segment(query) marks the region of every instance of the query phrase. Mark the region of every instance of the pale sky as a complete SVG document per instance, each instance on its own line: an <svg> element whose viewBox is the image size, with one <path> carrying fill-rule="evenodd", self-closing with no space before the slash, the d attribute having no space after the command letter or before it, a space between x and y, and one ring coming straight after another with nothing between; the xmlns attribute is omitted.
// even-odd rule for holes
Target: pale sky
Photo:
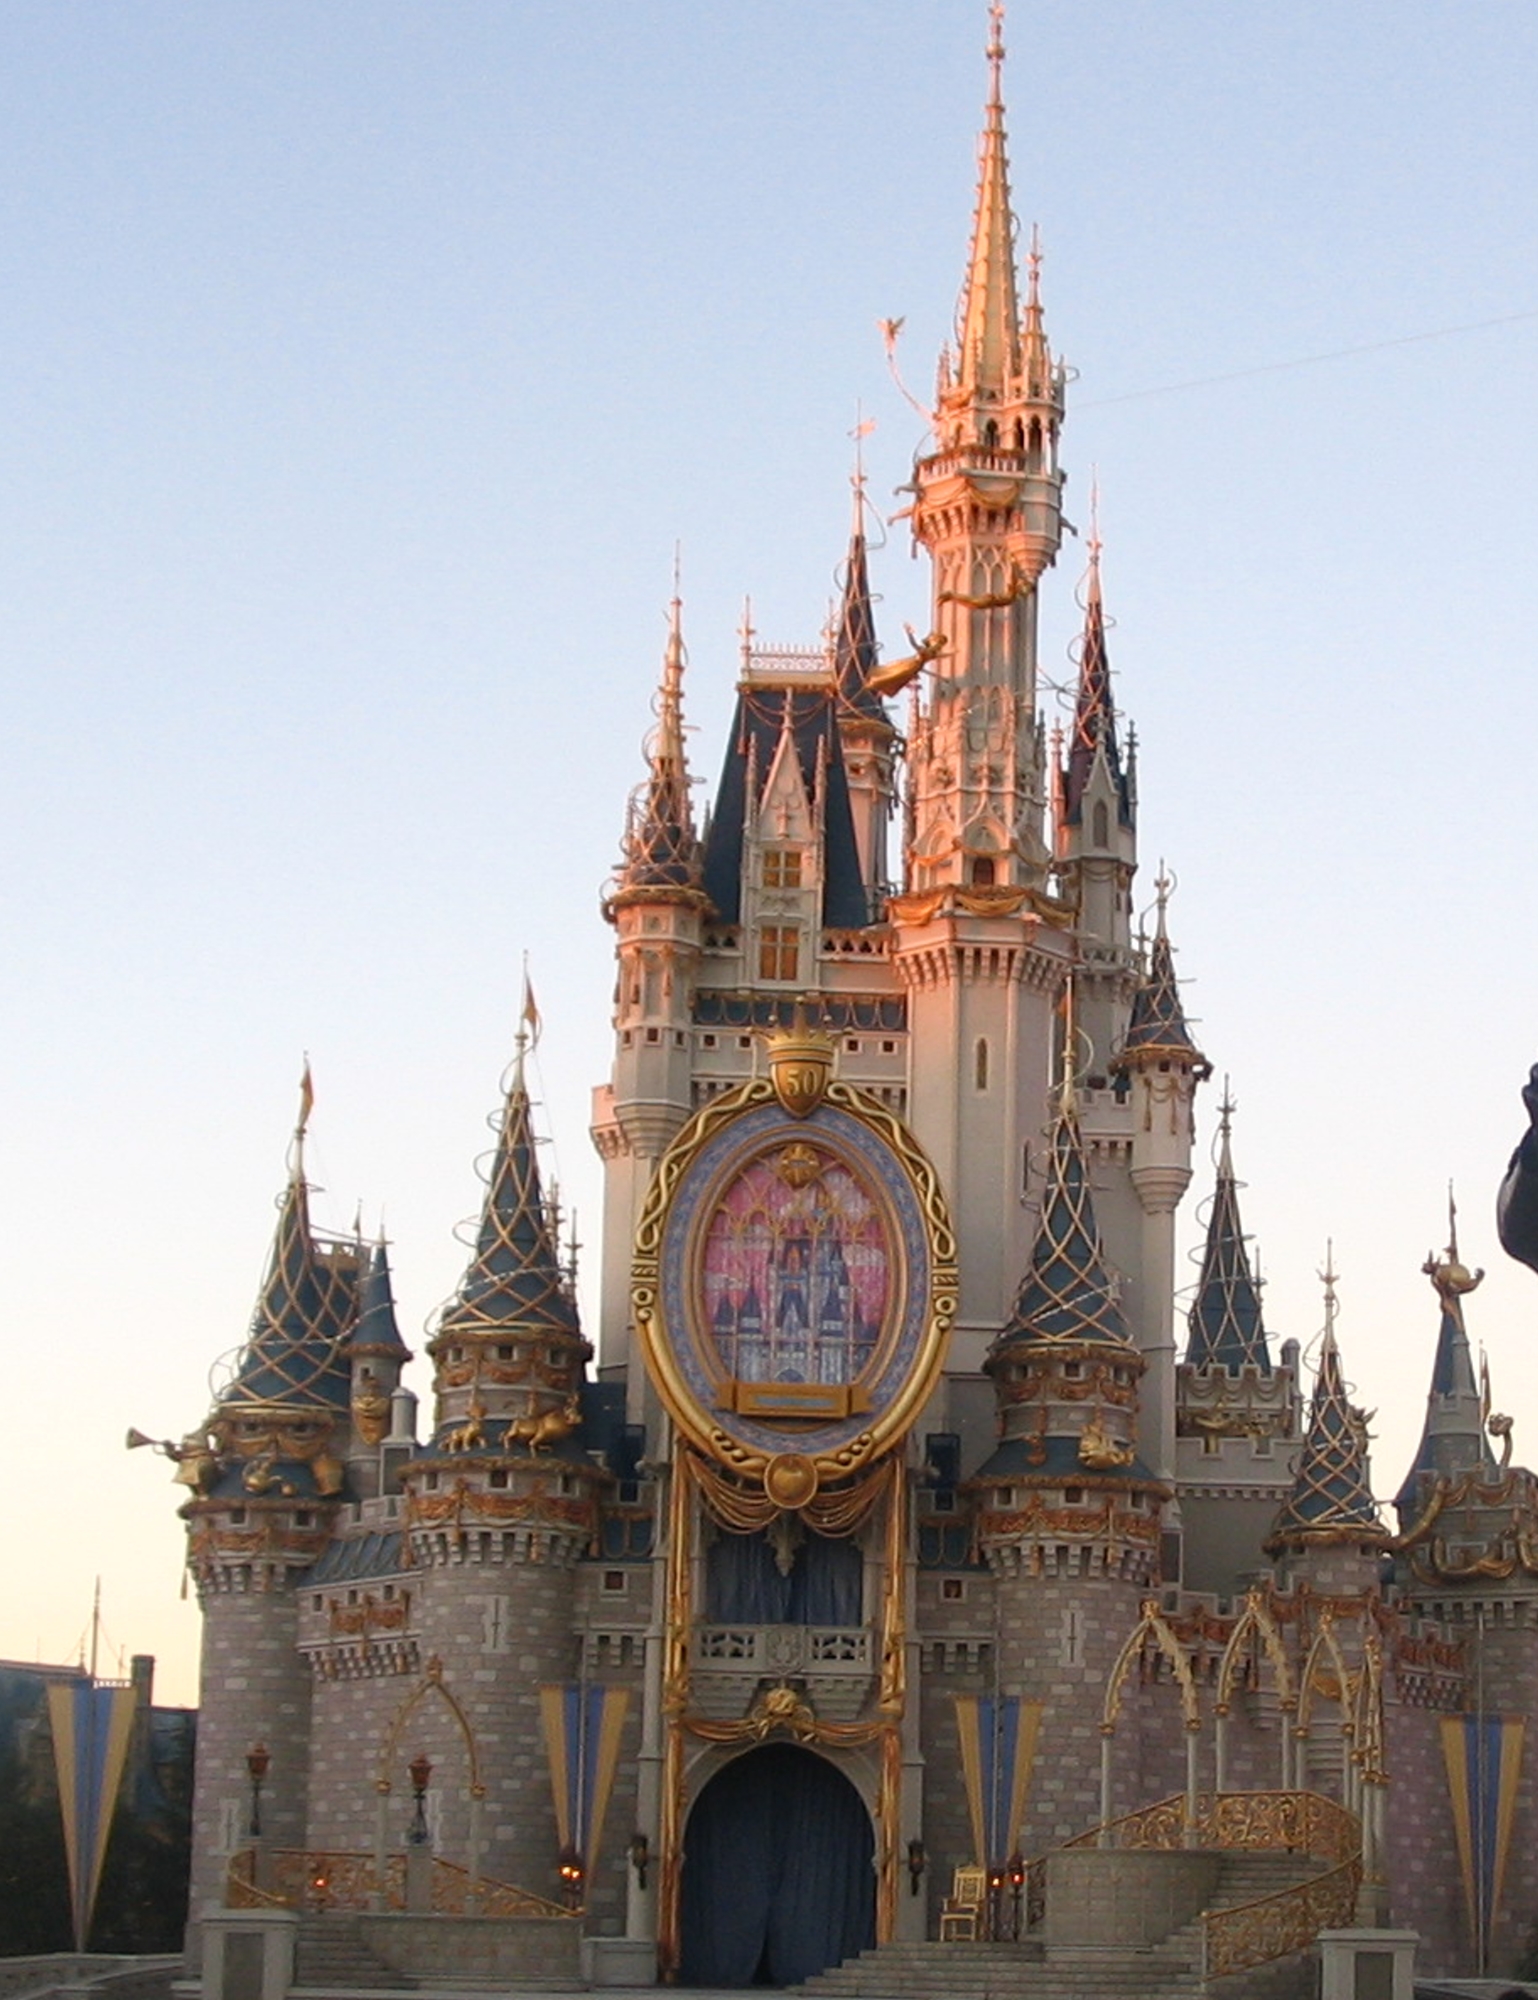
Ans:
<svg viewBox="0 0 1538 2000"><path fill-rule="evenodd" d="M588 3L8 0L0 10L0 613L6 681L0 796L6 874L0 1204L9 1518L0 1656L71 1658L100 1572L109 1647L158 1654L164 1698L193 1698L197 1612L177 1598L182 1538L165 1461L121 1449L126 1425L178 1436L204 1414L209 1364L241 1342L267 1250L303 1052L314 1061L317 1219L389 1226L407 1339L455 1284L527 951L546 1027L539 1071L552 1159L594 1243L598 1197L587 1094L608 1070L609 935L597 912L648 724L675 539L682 542L694 769L718 770L744 594L765 639L816 640L847 531L849 432L864 407L873 496L892 514L922 429L887 379L876 322L904 315L903 372L925 396L963 271L984 80L981 0L592 0ZM1437 1316L1420 1261L1445 1238L1445 1184L1457 1180L1465 1257L1493 1268L1467 1310L1528 1463L1538 1456L1538 1280L1501 1259L1490 1208L1538 1041L1534 907L1538 593L1538 172L1532 142L1538 15L1525 0L1016 5L1007 79L1016 208L1043 229L1048 332L1078 371L1064 439L1069 517L1082 525L1098 467L1117 697L1139 732L1144 891L1164 854L1179 881L1170 921L1202 1045L1239 1100L1234 1142L1275 1336L1315 1336L1326 1238L1334 1238L1346 1369L1376 1419L1376 1487L1392 1494L1419 1432ZM925 579L898 526L872 565L888 655L926 618ZM1046 670L1066 681L1083 544L1069 541L1044 596ZM1186 1234L1196 1236L1218 1085L1208 1088Z"/></svg>

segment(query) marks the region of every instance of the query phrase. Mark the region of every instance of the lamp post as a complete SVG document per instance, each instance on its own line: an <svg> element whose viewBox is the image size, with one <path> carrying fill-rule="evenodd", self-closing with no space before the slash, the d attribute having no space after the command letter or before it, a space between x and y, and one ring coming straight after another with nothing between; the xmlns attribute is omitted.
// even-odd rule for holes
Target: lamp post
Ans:
<svg viewBox="0 0 1538 2000"><path fill-rule="evenodd" d="M558 1863L559 1873L569 1906L574 1909L581 1909L585 1869L581 1855L575 1847L569 1845L561 1850Z"/></svg>
<svg viewBox="0 0 1538 2000"><path fill-rule="evenodd" d="M910 1895L915 1896L919 1894L923 1875L927 1864L926 1850L922 1839L916 1837L909 1840L907 1851L907 1865L910 1882Z"/></svg>
<svg viewBox="0 0 1538 2000"><path fill-rule="evenodd" d="M427 1846L430 1838L425 1809L425 1798L433 1767L425 1752L421 1752L408 1764L408 1771L413 1790L414 1804L413 1817L407 1832L407 1845L422 1848Z"/></svg>
<svg viewBox="0 0 1538 2000"><path fill-rule="evenodd" d="M639 1889L644 1892L647 1885L647 1876L650 1858L648 1837L644 1832L638 1831L633 1834L628 1847L628 1858L636 1876Z"/></svg>
<svg viewBox="0 0 1538 2000"><path fill-rule="evenodd" d="M264 1743L258 1741L248 1752L245 1759L251 1793L248 1835L254 1842L262 1838L261 1808L261 1791L270 1766L270 1754Z"/></svg>

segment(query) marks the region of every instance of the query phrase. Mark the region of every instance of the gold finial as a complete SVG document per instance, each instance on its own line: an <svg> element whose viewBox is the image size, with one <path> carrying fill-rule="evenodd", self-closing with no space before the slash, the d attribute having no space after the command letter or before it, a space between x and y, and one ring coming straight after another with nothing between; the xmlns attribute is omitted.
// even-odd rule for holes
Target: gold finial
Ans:
<svg viewBox="0 0 1538 2000"><path fill-rule="evenodd" d="M1005 0L992 0L989 7L990 29L987 56L990 66L990 85L989 108L1002 106L1002 71L1005 55L1003 29L1006 12Z"/></svg>
<svg viewBox="0 0 1538 2000"><path fill-rule="evenodd" d="M1324 1287L1324 1301L1325 1317L1323 1335L1325 1345L1332 1348L1335 1344L1335 1322L1338 1310L1338 1302L1335 1289L1339 1275L1334 1268L1333 1257L1333 1239L1327 1239L1325 1267L1317 1273Z"/></svg>
<svg viewBox="0 0 1538 2000"><path fill-rule="evenodd" d="M1040 307L1040 280L1042 259L1040 224L1033 222L1027 259L1027 274L1028 278L1027 301L1028 310L1036 313Z"/></svg>
<svg viewBox="0 0 1538 2000"><path fill-rule="evenodd" d="M1167 908L1170 897L1175 887L1175 879L1161 856L1155 882L1156 904L1156 937L1167 936Z"/></svg>
<svg viewBox="0 0 1538 2000"><path fill-rule="evenodd" d="M308 1125L314 1102L314 1091L309 1054L306 1050L303 1057L303 1066L299 1089L299 1110L291 1147L291 1182L297 1184L304 1180L304 1150Z"/></svg>
<svg viewBox="0 0 1538 2000"><path fill-rule="evenodd" d="M1457 1213L1453 1185L1450 1180L1448 1191L1449 1244L1444 1258L1438 1258L1434 1252L1430 1253L1421 1268L1431 1281L1445 1310L1462 1330L1463 1324L1461 1299L1479 1286L1485 1274L1482 1268L1472 1272L1460 1262L1457 1235Z"/></svg>
<svg viewBox="0 0 1538 2000"><path fill-rule="evenodd" d="M1075 1016L1076 995L1074 974L1071 969L1065 976L1062 1013L1063 1031L1059 1088L1059 1116L1072 1117L1076 1110L1075 1083L1075 1042L1078 1031Z"/></svg>
<svg viewBox="0 0 1538 2000"><path fill-rule="evenodd" d="M741 623L739 627L739 634L742 668L745 676L751 667L753 641L756 636L752 621L752 611L751 596L745 596Z"/></svg>
<svg viewBox="0 0 1538 2000"><path fill-rule="evenodd" d="M782 1108L793 1117L806 1118L821 1104L831 1078L835 1051L832 1037L810 1023L804 1003L797 1002L790 1025L772 1030L764 1038L770 1073L770 1079Z"/></svg>

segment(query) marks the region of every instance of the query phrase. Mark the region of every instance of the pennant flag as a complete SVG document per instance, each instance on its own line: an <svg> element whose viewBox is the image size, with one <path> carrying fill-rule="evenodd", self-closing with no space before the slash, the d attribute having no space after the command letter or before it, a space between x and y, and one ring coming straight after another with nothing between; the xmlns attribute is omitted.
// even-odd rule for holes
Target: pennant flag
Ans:
<svg viewBox="0 0 1538 2000"><path fill-rule="evenodd" d="M315 1098L310 1062L306 1054L300 1085L300 1108L298 1122L298 1131L301 1138L306 1133Z"/></svg>
<svg viewBox="0 0 1538 2000"><path fill-rule="evenodd" d="M1499 1911L1515 1810L1525 1731L1525 1718L1466 1715L1442 1718L1441 1732L1470 1931L1484 1960L1494 1919Z"/></svg>
<svg viewBox="0 0 1538 2000"><path fill-rule="evenodd" d="M987 1868L999 1867L1019 1850L1020 1828L1031 1775L1043 1704L1018 1697L954 1696L963 1772L971 1820L976 1863Z"/></svg>
<svg viewBox="0 0 1538 2000"><path fill-rule="evenodd" d="M85 1680L49 1684L48 1703L70 1881L75 1950L85 1952L114 1811L126 1764L137 1698L133 1686L97 1685Z"/></svg>
<svg viewBox="0 0 1538 2000"><path fill-rule="evenodd" d="M524 974L524 995L521 1022L528 1033L532 1044L537 1044L542 1028L542 1020L527 973Z"/></svg>
<svg viewBox="0 0 1538 2000"><path fill-rule="evenodd" d="M591 1880L619 1755L621 1734L628 1710L629 1689L568 1684L541 1687L543 1725L551 1774L560 1848L576 1850Z"/></svg>

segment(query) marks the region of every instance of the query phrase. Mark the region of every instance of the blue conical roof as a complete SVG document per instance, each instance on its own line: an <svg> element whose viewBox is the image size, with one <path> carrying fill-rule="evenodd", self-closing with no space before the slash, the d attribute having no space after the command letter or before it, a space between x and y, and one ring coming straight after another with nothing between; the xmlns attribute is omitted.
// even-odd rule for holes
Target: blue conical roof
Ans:
<svg viewBox="0 0 1538 2000"><path fill-rule="evenodd" d="M1228 1107L1225 1103L1215 1197L1209 1220L1197 1293L1188 1320L1190 1335L1185 1360L1192 1367L1220 1366L1233 1372L1249 1364L1269 1375L1271 1366L1259 1292L1252 1271L1239 1213L1228 1126Z"/></svg>
<svg viewBox="0 0 1538 2000"><path fill-rule="evenodd" d="M1151 949L1147 973L1135 993L1122 1053L1123 1057L1140 1050L1198 1053L1184 1015L1161 901L1157 931Z"/></svg>
<svg viewBox="0 0 1538 2000"><path fill-rule="evenodd" d="M1472 1273L1459 1262L1455 1238L1445 1260L1430 1256L1423 1268L1439 1295L1441 1312L1425 1421L1416 1454L1395 1501L1402 1518L1419 1510L1422 1484L1440 1475L1494 1470L1495 1460L1486 1432L1484 1398L1477 1383L1463 1313L1462 1299L1477 1287L1484 1273Z"/></svg>
<svg viewBox="0 0 1538 2000"><path fill-rule="evenodd" d="M541 1189L528 1098L519 1061L509 1090L472 1259L456 1294L443 1314L438 1335L517 1327L578 1336L577 1312L568 1294L554 1246Z"/></svg>
<svg viewBox="0 0 1538 2000"><path fill-rule="evenodd" d="M350 1344L352 1352L364 1350L409 1360L410 1353L399 1331L386 1246L382 1239L373 1247L364 1266L359 1293L359 1313Z"/></svg>
<svg viewBox="0 0 1538 2000"><path fill-rule="evenodd" d="M221 1405L275 1404L298 1410L344 1411L349 1402L350 1372L344 1352L357 1312L356 1257L338 1248L320 1249L310 1235L306 1184L297 1166L283 1197L268 1270L233 1380L220 1397Z"/></svg>
<svg viewBox="0 0 1538 2000"><path fill-rule="evenodd" d="M857 519L850 541L841 606L834 644L834 665L841 719L873 721L889 726L881 698L868 684L878 662L877 646L868 574L866 539Z"/></svg>
<svg viewBox="0 0 1538 2000"><path fill-rule="evenodd" d="M1099 549L1097 541L1092 546L1075 716L1062 782L1063 816L1068 825L1081 823L1084 794L1098 754L1103 754L1116 791L1118 823L1131 828L1134 816L1129 779L1123 765L1116 729L1099 573Z"/></svg>
<svg viewBox="0 0 1538 2000"><path fill-rule="evenodd" d="M1076 1114L1066 1102L1060 1109L1052 1128L1040 1222L1029 1266L999 1342L1093 1340L1129 1344L1115 1283L1102 1256Z"/></svg>
<svg viewBox="0 0 1538 2000"><path fill-rule="evenodd" d="M1326 1324L1308 1422L1291 1491L1277 1518L1266 1547L1273 1549L1295 1539L1388 1540L1374 1504L1370 1485L1365 1422L1348 1400L1332 1325Z"/></svg>

